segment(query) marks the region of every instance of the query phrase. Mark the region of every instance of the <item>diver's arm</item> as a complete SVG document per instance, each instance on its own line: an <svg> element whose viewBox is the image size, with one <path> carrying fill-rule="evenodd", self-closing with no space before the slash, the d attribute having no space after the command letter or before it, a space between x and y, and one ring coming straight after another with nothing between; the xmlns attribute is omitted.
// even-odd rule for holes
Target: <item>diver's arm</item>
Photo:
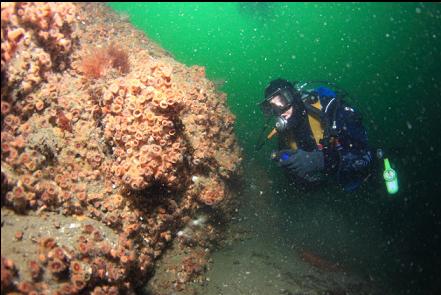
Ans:
<svg viewBox="0 0 441 295"><path fill-rule="evenodd" d="M365 170L370 168L374 160L373 153L368 149L357 150L353 149L344 148L340 146L338 147L323 149L324 159L324 170L326 175L333 175L337 174L341 172L346 173L352 173L361 172Z"/></svg>
<svg viewBox="0 0 441 295"><path fill-rule="evenodd" d="M331 145L326 149L324 149L325 161L325 169L331 174L338 171L343 172L359 172L370 167L373 162L373 154L368 145L368 138L366 130L363 125L361 115L355 110L343 103L339 111L340 117L338 136L338 139L335 144Z"/></svg>
<svg viewBox="0 0 441 295"><path fill-rule="evenodd" d="M373 156L370 150L365 150L351 151L345 150L340 153L340 161L341 171L346 172L359 172L369 168L373 162Z"/></svg>

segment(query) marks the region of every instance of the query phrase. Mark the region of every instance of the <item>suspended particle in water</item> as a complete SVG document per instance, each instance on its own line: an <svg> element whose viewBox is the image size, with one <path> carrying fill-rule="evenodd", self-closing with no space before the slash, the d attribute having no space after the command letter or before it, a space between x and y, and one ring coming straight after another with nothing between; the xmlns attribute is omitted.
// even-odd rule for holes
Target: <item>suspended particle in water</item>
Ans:
<svg viewBox="0 0 441 295"><path fill-rule="evenodd" d="M391 34L387 33L385 34L386 38L389 38L391 36L389 35Z"/></svg>
<svg viewBox="0 0 441 295"><path fill-rule="evenodd" d="M412 126L410 122L408 120L406 123L408 129L411 130L412 128Z"/></svg>
<svg viewBox="0 0 441 295"><path fill-rule="evenodd" d="M416 13L419 14L422 12L421 8L417 7L415 10Z"/></svg>

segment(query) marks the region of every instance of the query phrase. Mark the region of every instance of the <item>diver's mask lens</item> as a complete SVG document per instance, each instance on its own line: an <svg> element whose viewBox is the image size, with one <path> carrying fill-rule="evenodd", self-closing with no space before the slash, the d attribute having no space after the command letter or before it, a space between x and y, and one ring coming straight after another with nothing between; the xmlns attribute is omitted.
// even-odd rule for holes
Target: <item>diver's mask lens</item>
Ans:
<svg viewBox="0 0 441 295"><path fill-rule="evenodd" d="M279 94L277 95L272 97L269 101L269 103L275 114L278 115L282 114L289 106L289 103L285 96L281 94Z"/></svg>
<svg viewBox="0 0 441 295"><path fill-rule="evenodd" d="M262 109L265 115L270 116L270 115L279 116L285 112L291 105L292 100L289 92L285 89L282 90L275 93L264 101L262 104Z"/></svg>

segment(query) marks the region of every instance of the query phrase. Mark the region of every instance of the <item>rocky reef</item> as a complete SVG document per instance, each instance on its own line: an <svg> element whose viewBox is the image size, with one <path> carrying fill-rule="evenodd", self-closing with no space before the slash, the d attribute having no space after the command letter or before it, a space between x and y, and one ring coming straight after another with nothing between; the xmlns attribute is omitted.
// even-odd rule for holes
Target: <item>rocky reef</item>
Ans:
<svg viewBox="0 0 441 295"><path fill-rule="evenodd" d="M182 266L174 266L176 275L173 285L176 290L185 289L187 283L202 275L211 247L223 235L219 225L228 220L235 202L234 187L239 181L241 162L240 149L234 137L234 117L227 107L225 94L217 91L215 84L206 78L204 66L184 66L122 18L100 4L44 3L1 3L1 183L2 227L1 292L66 294L85 293L99 294L138 293L153 276L156 261L171 247L182 255Z"/></svg>

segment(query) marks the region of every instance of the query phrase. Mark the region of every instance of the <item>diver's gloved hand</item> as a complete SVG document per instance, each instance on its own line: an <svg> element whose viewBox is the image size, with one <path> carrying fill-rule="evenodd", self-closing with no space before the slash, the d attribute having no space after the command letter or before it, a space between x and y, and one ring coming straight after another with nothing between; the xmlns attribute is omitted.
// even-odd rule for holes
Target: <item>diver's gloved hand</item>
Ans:
<svg viewBox="0 0 441 295"><path fill-rule="evenodd" d="M324 157L323 152L318 150L309 152L299 149L294 152L288 157L284 159L281 157L279 160L279 165L289 170L293 174L299 177L309 181L313 181L318 180L317 172L323 171L324 167Z"/></svg>

